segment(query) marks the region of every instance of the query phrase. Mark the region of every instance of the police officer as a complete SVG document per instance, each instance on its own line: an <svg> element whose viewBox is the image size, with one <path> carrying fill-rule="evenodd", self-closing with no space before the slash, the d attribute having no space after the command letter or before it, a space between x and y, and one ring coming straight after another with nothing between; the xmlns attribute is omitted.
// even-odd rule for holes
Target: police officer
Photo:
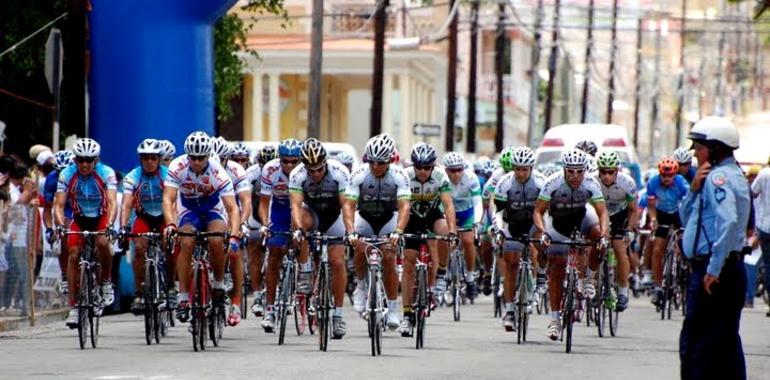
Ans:
<svg viewBox="0 0 770 380"><path fill-rule="evenodd" d="M700 165L688 193L680 209L680 215L685 228L683 243L684 252L689 260L691 274L686 297L686 313L680 337L681 379L746 379L745 363L739 331L740 316L743 305L746 283L743 261L740 252L746 241L746 230L750 209L750 194L748 185L733 155L733 151L739 147L739 139L737 129L728 119L720 117L706 117L694 125L688 137L693 141L693 149Z"/></svg>

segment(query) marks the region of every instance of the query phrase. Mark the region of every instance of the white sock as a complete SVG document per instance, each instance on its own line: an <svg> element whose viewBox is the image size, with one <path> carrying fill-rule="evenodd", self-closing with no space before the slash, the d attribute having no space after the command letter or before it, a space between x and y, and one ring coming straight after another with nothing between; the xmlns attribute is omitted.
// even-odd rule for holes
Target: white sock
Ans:
<svg viewBox="0 0 770 380"><path fill-rule="evenodd" d="M510 312L515 310L515 304L511 302L511 303L506 302L505 305L505 307L506 311Z"/></svg>
<svg viewBox="0 0 770 380"><path fill-rule="evenodd" d="M397 307L398 300L387 300L387 301L389 312L398 310Z"/></svg>
<svg viewBox="0 0 770 380"><path fill-rule="evenodd" d="M224 281L222 280L212 280L211 283L211 288L213 289L217 289L221 290L224 289Z"/></svg>
<svg viewBox="0 0 770 380"><path fill-rule="evenodd" d="M541 266L537 266L537 273L541 275L546 275L546 269L544 268L539 267Z"/></svg>
<svg viewBox="0 0 770 380"><path fill-rule="evenodd" d="M312 270L312 263L309 259L308 262L304 263L302 263L299 265L301 273L302 272L311 272Z"/></svg>
<svg viewBox="0 0 770 380"><path fill-rule="evenodd" d="M551 314L552 321L553 320L559 321L560 320L560 316L559 311L552 311Z"/></svg>
<svg viewBox="0 0 770 380"><path fill-rule="evenodd" d="M178 300L179 302L188 301L189 303L189 293L179 293L178 296Z"/></svg>
<svg viewBox="0 0 770 380"><path fill-rule="evenodd" d="M358 279L357 282L357 289L365 290L366 286L366 282L365 279Z"/></svg>
<svg viewBox="0 0 770 380"><path fill-rule="evenodd" d="M594 271L589 268L586 268L585 274L585 278L593 278L594 272Z"/></svg>
<svg viewBox="0 0 770 380"><path fill-rule="evenodd" d="M341 307L335 307L333 317L343 317L343 308Z"/></svg>
<svg viewBox="0 0 770 380"><path fill-rule="evenodd" d="M619 290L619 295L623 295L627 297L628 295L629 287L620 287Z"/></svg>

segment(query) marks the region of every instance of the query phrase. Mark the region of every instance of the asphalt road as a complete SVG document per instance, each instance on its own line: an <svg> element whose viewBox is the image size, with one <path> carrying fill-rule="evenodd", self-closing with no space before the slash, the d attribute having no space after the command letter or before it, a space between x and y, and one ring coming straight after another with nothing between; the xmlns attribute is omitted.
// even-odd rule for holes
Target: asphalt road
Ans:
<svg viewBox="0 0 770 380"><path fill-rule="evenodd" d="M545 316L533 315L530 322L530 341L517 346L515 333L505 333L499 321L493 318L490 299L464 307L461 322L453 322L448 309L438 309L429 320L425 348L418 351L414 349L414 340L400 337L394 332L385 333L382 357L371 357L365 322L352 314L352 308L347 308L348 334L342 341L330 341L328 353L318 352L316 336L288 335L285 346L277 346L277 335L263 333L255 318L251 317L234 328L227 328L220 347L197 353L192 350L190 334L178 325L160 345L147 346L144 341L142 320L129 314L102 318L102 329L98 348L81 350L77 346L76 331L67 329L62 323L0 334L0 378L17 379L55 378L90 379L173 379L290 378L310 379L339 378L504 379L578 379L591 377L598 379L673 379L678 377L678 339L682 318L677 314L672 321L662 321L645 298L633 300L629 309L622 314L618 337L600 339L594 327L579 326L575 329L573 352L565 355L563 343L546 340L545 329L548 321ZM767 379L770 375L770 318L764 317L765 307L744 310L742 334L750 378Z"/></svg>

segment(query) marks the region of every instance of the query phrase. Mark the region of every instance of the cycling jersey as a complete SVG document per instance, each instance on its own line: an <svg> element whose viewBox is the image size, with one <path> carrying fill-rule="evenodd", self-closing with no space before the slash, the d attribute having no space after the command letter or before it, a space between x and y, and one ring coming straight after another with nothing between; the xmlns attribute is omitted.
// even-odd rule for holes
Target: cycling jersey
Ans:
<svg viewBox="0 0 770 380"><path fill-rule="evenodd" d="M257 228L261 225L259 222L259 200L261 192L261 167L258 165L252 165L245 171L246 180L250 185L252 200L252 207L250 219L249 218L250 227Z"/></svg>
<svg viewBox="0 0 770 380"><path fill-rule="evenodd" d="M533 175L523 184L516 180L514 171L502 176L494 190L495 204L500 206L498 210L501 214L502 219L508 224L508 230L512 235L519 236L527 234L530 230L533 224L533 216L535 204L544 185L542 179Z"/></svg>
<svg viewBox="0 0 770 380"><path fill-rule="evenodd" d="M655 208L663 212L671 214L678 213L680 203L687 194L689 186L685 178L680 175L675 175L673 184L667 187L663 186L660 175L656 175L649 180L647 187L647 195L648 199L656 199L656 204Z"/></svg>
<svg viewBox="0 0 770 380"><path fill-rule="evenodd" d="M340 195L343 195L349 184L349 174L347 168L342 164L336 161L328 160L326 166L326 172L323 178L318 182L313 182L308 173L304 164L301 164L292 171L289 178L289 193L303 193L303 201L313 212L318 220L318 230L326 231L341 215L341 210Z"/></svg>
<svg viewBox="0 0 770 380"><path fill-rule="evenodd" d="M483 188L482 197L484 199L490 199L495 194L493 194L498 182L506 173L503 168L496 168L486 182Z"/></svg>
<svg viewBox="0 0 770 380"><path fill-rule="evenodd" d="M179 226L187 223L195 225L199 230L205 228L205 223L215 219L226 220L224 205L220 197L229 196L234 196L234 192L232 182L223 167L215 161L210 161L200 174L195 173L190 166L186 154L176 158L169 164L168 175L163 185L178 189L180 202L178 204L180 220Z"/></svg>
<svg viewBox="0 0 770 380"><path fill-rule="evenodd" d="M452 192L452 187L443 168L437 165L433 168L429 177L425 182L419 181L417 177L413 166L406 169L406 175L410 178L411 196L411 215L420 218L425 218L434 210L439 210L443 214L443 209L440 198L442 194Z"/></svg>
<svg viewBox="0 0 770 380"><path fill-rule="evenodd" d="M251 190L251 186L246 175L246 170L239 164L229 159L226 163L225 169L233 184L233 189L236 194L243 192L247 192ZM239 200L236 196L236 200L239 204Z"/></svg>
<svg viewBox="0 0 770 380"><path fill-rule="evenodd" d="M106 214L108 205L107 192L111 190L117 191L117 182L114 170L100 162L96 162L93 173L87 176L80 175L77 166L73 165L66 168L59 174L57 186L57 193L66 193L75 216L79 217L96 218Z"/></svg>
<svg viewBox="0 0 770 380"><path fill-rule="evenodd" d="M123 194L133 194L134 205L133 206L139 216L146 215L152 217L162 217L162 198L164 183L168 174L168 168L161 165L155 173L149 175L139 166L127 174L123 181Z"/></svg>
<svg viewBox="0 0 770 380"><path fill-rule="evenodd" d="M603 196L605 200L609 216L617 214L627 209L628 203L630 201L635 201L637 193L636 185L632 177L624 172L618 172L615 182L609 186L606 186L602 183L597 174L595 177L596 181L600 184Z"/></svg>
<svg viewBox="0 0 770 380"><path fill-rule="evenodd" d="M261 177L261 187L260 192L261 196L266 196L271 197L270 216L271 229L274 231L284 232L289 231L291 222L291 214L289 198L289 175L282 170L280 158L276 158L266 163L262 170ZM284 236L280 235L276 235L271 237L267 244L271 247L284 247L289 240Z"/></svg>
<svg viewBox="0 0 770 380"><path fill-rule="evenodd" d="M476 174L468 170L464 170L463 175L457 184L450 183L455 211L457 218L457 226L460 228L471 229L475 223L480 223L483 213L481 199L481 189L480 182Z"/></svg>
<svg viewBox="0 0 770 380"><path fill-rule="evenodd" d="M58 182L58 178L60 173L58 170L54 170L46 176L43 187L43 193L44 205L47 207L52 207L57 189ZM64 214L67 219L72 219L73 214L71 206L69 202L65 202L64 210Z"/></svg>
<svg viewBox="0 0 770 380"><path fill-rule="evenodd" d="M574 228L580 226L586 215L588 203L594 204L604 202L604 200L599 183L593 177L585 176L583 180L576 188L572 188L565 179L563 170L549 177L540 194L538 199L549 202L549 213L553 221L553 227L567 237Z"/></svg>
<svg viewBox="0 0 770 380"><path fill-rule="evenodd" d="M351 175L351 179L345 193L347 198L357 202L357 208L361 217L371 223L374 231L380 231L384 225L393 218L398 209L398 200L407 200L411 199L410 181L404 170L400 166L390 165L384 175L378 178L372 174L369 165L361 165Z"/></svg>

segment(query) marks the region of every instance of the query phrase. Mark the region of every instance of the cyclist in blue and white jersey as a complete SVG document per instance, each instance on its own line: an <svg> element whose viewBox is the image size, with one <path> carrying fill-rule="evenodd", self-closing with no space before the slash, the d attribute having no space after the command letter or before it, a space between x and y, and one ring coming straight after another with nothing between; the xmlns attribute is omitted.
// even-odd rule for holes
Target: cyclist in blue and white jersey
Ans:
<svg viewBox="0 0 770 380"><path fill-rule="evenodd" d="M673 156L674 160L679 164L678 173L679 175L683 176L688 183L691 183L695 177L697 169L693 163L693 153L688 149L683 147L679 147L674 151Z"/></svg>
<svg viewBox="0 0 770 380"><path fill-rule="evenodd" d="M43 203L44 207L43 218L43 222L45 226L45 237L49 244L53 244L56 239L56 234L54 228L54 220L53 210L55 194L57 189L59 174L66 168L74 164L74 153L68 150L63 150L56 153L54 159L54 170L46 176L43 186ZM68 260L68 252L66 246L66 242L62 240L62 246L59 255L60 268L62 268L62 277L57 290L65 296L68 292L67 270ZM65 226L69 225L72 219L73 213L70 203L66 203L64 208Z"/></svg>

